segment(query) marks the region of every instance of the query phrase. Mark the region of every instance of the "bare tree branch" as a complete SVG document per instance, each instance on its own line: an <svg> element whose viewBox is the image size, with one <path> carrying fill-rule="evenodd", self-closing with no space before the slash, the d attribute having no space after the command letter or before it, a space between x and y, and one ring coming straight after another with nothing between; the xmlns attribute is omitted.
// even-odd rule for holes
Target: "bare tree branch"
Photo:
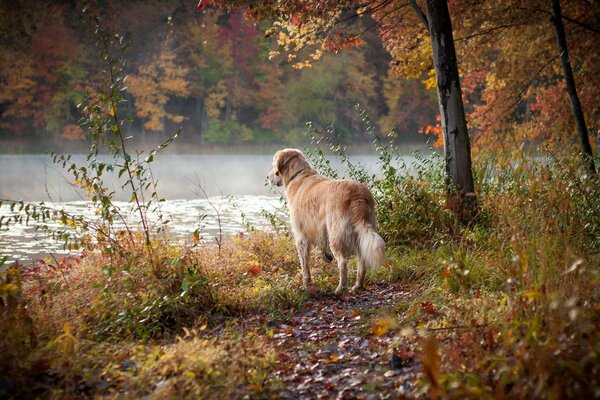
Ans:
<svg viewBox="0 0 600 400"><path fill-rule="evenodd" d="M429 30L429 24L426 16L423 11L417 3L416 0L410 0L410 4L417 14L418 18L423 22L428 32Z"/></svg>

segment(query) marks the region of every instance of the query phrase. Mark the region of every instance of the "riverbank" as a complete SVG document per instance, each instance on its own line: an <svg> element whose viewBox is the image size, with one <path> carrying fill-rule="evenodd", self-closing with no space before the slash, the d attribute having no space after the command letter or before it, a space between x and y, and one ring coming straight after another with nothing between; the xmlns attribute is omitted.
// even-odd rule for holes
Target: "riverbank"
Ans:
<svg viewBox="0 0 600 400"><path fill-rule="evenodd" d="M315 285L309 290L303 289L293 239L286 233L245 232L212 246L202 245L193 235L184 243L175 244L157 238L148 249L139 235L117 235L119 243L56 265L50 259L20 278L15 269L2 282L1 390L15 397L53 397L192 398L290 398L305 397L422 398L532 398L593 398L599 391L600 304L598 182L587 177L563 160L537 166L532 162L491 169L480 162L476 167L480 211L478 223L467 227L459 225L444 201L444 192L429 164L414 175L401 175L391 184L372 182L373 190L392 187L378 208L380 231L388 245L385 265L371 272L365 293L334 296L338 275L335 264L325 263L317 253L310 255Z"/></svg>

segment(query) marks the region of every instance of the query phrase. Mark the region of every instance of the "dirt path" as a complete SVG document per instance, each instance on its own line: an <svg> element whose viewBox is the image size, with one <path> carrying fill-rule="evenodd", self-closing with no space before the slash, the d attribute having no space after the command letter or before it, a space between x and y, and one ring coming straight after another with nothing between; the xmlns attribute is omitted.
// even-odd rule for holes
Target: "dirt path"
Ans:
<svg viewBox="0 0 600 400"><path fill-rule="evenodd" d="M280 393L282 399L313 399L317 398L358 399L379 399L396 398L414 389L416 367L413 350L405 346L392 351L394 336L379 329L369 316L375 313L380 314L393 307L400 301L409 297L409 291L398 285L374 283L364 292L358 295L350 294L340 298L316 295L306 311L293 317L277 327L274 337L277 341L281 363L276 375L286 386Z"/></svg>

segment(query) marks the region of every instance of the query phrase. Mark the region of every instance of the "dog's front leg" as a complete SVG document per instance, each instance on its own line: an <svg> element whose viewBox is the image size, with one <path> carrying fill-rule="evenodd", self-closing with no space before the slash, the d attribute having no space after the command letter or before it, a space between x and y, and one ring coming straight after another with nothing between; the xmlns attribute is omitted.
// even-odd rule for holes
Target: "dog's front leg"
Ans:
<svg viewBox="0 0 600 400"><path fill-rule="evenodd" d="M310 244L306 238L301 238L296 241L296 245L298 252L299 257L302 270L304 288L308 288L311 282L311 278L309 266L309 262Z"/></svg>

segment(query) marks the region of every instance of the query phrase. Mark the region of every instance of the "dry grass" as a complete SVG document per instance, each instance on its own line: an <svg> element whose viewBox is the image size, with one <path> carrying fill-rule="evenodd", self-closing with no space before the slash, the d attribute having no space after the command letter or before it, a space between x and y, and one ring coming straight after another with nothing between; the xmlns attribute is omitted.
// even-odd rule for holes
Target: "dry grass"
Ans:
<svg viewBox="0 0 600 400"><path fill-rule="evenodd" d="M394 199L385 215L388 221L412 219L411 235L397 234L401 244L389 250L388 264L370 277L385 282L404 282L415 294L397 305L390 316L396 320L389 332L397 335L396 346L433 336L436 340L424 340L427 370L414 396L437 393L449 398L592 398L600 396L600 284L599 280L600 252L600 189L597 181L575 178L582 175L570 165L523 165L500 171L480 185L481 224L458 230L440 203L436 209L445 215L410 217L421 208L406 203L411 197ZM270 322L301 310L310 294L303 290L293 240L284 234L253 233L228 239L219 250L215 247L155 242L151 252L123 238L121 254L89 253L63 275L48 273L19 285L6 280L2 283L3 309L2 372L21 396L65 397L71 395L133 397L180 397L231 398L276 396L280 384L269 377L280 365L270 334ZM337 280L335 267L314 256L311 262L320 293L331 294ZM420 182L417 192L428 196L428 203L440 197L427 182ZM383 311L374 309L370 314L376 321ZM411 190L409 181L403 189Z"/></svg>

